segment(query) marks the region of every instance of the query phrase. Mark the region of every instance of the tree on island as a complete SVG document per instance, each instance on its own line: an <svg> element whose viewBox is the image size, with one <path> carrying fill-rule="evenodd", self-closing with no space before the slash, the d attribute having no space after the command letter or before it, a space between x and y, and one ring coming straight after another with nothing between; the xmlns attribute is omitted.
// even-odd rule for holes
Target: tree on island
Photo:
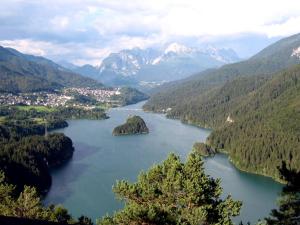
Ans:
<svg viewBox="0 0 300 225"><path fill-rule="evenodd" d="M215 179L205 174L201 155L193 152L188 156L186 163L182 163L179 157L174 154L170 154L168 158L162 163L158 165L154 165L148 172L141 172L136 183L131 183L127 181L118 181L113 190L119 199L125 202L125 207L121 210L115 213L112 217L107 216L98 221L98 225L128 224L141 225L176 224L190 225L207 224L229 225L233 224L232 217L239 215L241 207L241 202L235 201L229 195L225 198L221 198L222 190L219 179Z"/></svg>
<svg viewBox="0 0 300 225"><path fill-rule="evenodd" d="M119 126L115 127L113 131L113 135L117 136L121 135L140 134L145 134L149 133L149 130L144 120L139 116L133 115L135 116L129 116L127 120L126 119L126 123Z"/></svg>

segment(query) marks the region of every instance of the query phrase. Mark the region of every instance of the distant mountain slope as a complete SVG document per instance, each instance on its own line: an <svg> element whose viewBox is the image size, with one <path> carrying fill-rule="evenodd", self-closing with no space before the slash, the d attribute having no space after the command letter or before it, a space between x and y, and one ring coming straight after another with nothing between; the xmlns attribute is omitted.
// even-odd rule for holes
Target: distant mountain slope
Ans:
<svg viewBox="0 0 300 225"><path fill-rule="evenodd" d="M298 34L281 40L270 46L248 60L237 63L225 65L218 69L208 70L190 77L180 82L176 82L160 87L158 93L154 94L146 104L144 107L147 110L156 111L160 112L168 108L173 108L169 113L174 115L175 117L194 121L195 119L189 117L184 109L186 104L196 104L202 98L210 93L213 89L218 88L238 77L254 76L263 74L267 76L284 69L292 65L300 63L300 59L294 54L295 50L299 48L300 44L300 34ZM201 115L198 115L198 120L201 120ZM208 126L213 126L213 124L205 124Z"/></svg>
<svg viewBox="0 0 300 225"><path fill-rule="evenodd" d="M94 66L87 64L80 66L74 64L67 61L59 61L56 63L67 69L71 71L82 75L86 77L89 77L93 79L97 79L97 78L99 74L99 68L96 66Z"/></svg>
<svg viewBox="0 0 300 225"><path fill-rule="evenodd" d="M22 92L46 90L52 90L64 87L77 86L81 87L86 86L94 87L103 85L92 79L84 77L78 74L72 72L47 59L46 58L23 54L11 48L4 48L0 46L0 92Z"/></svg>
<svg viewBox="0 0 300 225"><path fill-rule="evenodd" d="M100 68L99 79L107 79L111 76L120 77L129 77L140 82L156 82L169 81L181 79L196 72L202 71L208 68L220 66L226 63L238 61L239 59L235 52L229 49L218 49L210 48L202 50L187 47L176 43L172 43L162 50L146 49L144 50L136 48L131 50L124 50L118 53L112 54L105 59L104 59Z"/></svg>
<svg viewBox="0 0 300 225"><path fill-rule="evenodd" d="M166 81L170 81L180 79L197 72L202 71L208 68L217 67L229 63L235 62L240 59L232 49L223 49L209 48L203 49L191 48L177 43L173 43L161 49L148 48L144 49L136 48L123 50L117 53L113 53L106 57L99 68L83 66L84 67L70 68L74 71L78 72L83 75L95 78L106 84L113 85L119 85L126 84L137 85L141 83L153 82L159 84ZM96 70L99 73L96 75Z"/></svg>
<svg viewBox="0 0 300 225"><path fill-rule="evenodd" d="M85 65L78 67L74 68L72 71L76 73L80 74L84 76L89 77L93 79L97 79L98 77L99 72L99 68L95 67L91 65L85 64L87 65Z"/></svg>

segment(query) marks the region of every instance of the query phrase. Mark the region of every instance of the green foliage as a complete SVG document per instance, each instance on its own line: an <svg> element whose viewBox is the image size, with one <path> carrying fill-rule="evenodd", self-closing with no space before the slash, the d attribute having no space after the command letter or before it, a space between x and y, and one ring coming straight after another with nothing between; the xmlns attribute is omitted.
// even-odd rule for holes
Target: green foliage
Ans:
<svg viewBox="0 0 300 225"><path fill-rule="evenodd" d="M194 142L193 148L192 148L194 152L195 152L203 156L209 156L215 154L215 151L208 145L204 143L202 143L196 142L195 144Z"/></svg>
<svg viewBox="0 0 300 225"><path fill-rule="evenodd" d="M70 221L72 220L72 216L68 213L67 209L63 208L64 207L60 205L56 205L58 206L51 207L54 220L60 223L62 223L66 224Z"/></svg>
<svg viewBox="0 0 300 225"><path fill-rule="evenodd" d="M12 208L13 216L25 218L46 219L50 218L49 217L49 212L46 208L46 211L42 206L41 201L37 193L35 188L32 188L28 186L24 186L24 189L20 194L16 201L12 204Z"/></svg>
<svg viewBox="0 0 300 225"><path fill-rule="evenodd" d="M206 224L233 224L231 218L238 215L241 207L241 202L235 201L228 195L225 199L221 199L222 190L219 179L214 179L208 176L204 173L203 162L200 155L193 152L188 157L186 163L182 163L177 155L171 154L162 164L153 166L148 172L142 172L139 176L137 182L132 184L127 181L118 181L113 189L119 199L125 202L125 207L112 217L107 216L97 222L100 225L117 224L142 224L146 225L155 224L183 224L187 225Z"/></svg>
<svg viewBox="0 0 300 225"><path fill-rule="evenodd" d="M127 120L125 124L115 127L113 131L113 135L121 135L136 134L140 134L149 133L149 130L144 121L141 117L137 116L130 116Z"/></svg>
<svg viewBox="0 0 300 225"><path fill-rule="evenodd" d="M25 186L23 191L19 195L18 197L15 197L15 187L4 182L4 174L5 173L1 172L0 179L0 215L7 216L11 216L27 218L36 219L47 220L51 220L51 212L48 208L44 208L41 203L41 201L37 193L35 188L30 188L32 187Z"/></svg>
<svg viewBox="0 0 300 225"><path fill-rule="evenodd" d="M32 109L32 111L43 112L50 112L55 111L55 108L53 108L45 106L30 106L25 105L21 106L17 106L15 107L19 110L31 111Z"/></svg>
<svg viewBox="0 0 300 225"><path fill-rule="evenodd" d="M40 107L16 106L0 106L0 116L6 116L6 123L9 122L13 122L14 124L17 122L22 122L22 124L33 124L37 121L43 121L47 120L50 126L51 122L67 120L68 119L103 119L107 118L104 109L98 108L91 109L87 109L76 107L56 107L52 108Z"/></svg>
<svg viewBox="0 0 300 225"><path fill-rule="evenodd" d="M271 213L271 217L267 218L266 219L268 225L280 225L284 224L293 225L300 225L300 172L295 172L297 171L287 169L286 165L287 164L283 163L279 171L282 179L286 181L286 184L283 190L279 199L279 209L274 209Z"/></svg>
<svg viewBox="0 0 300 225"><path fill-rule="evenodd" d="M14 190L14 186L12 185L8 185L8 184L4 182L5 176L3 172L1 170L0 173L0 213L3 215L8 215L10 211L10 207L12 200L12 194Z"/></svg>
<svg viewBox="0 0 300 225"><path fill-rule="evenodd" d="M20 193L15 190L15 186L9 184L4 181L5 179L4 173L0 169L0 216L5 216L16 217L49 221L57 222L60 224L67 224L90 225L94 225L90 218L83 216L79 217L77 222L63 206L59 205L55 206L51 204L49 207L43 206L41 199L38 193L34 187L24 186L24 189Z"/></svg>
<svg viewBox="0 0 300 225"><path fill-rule="evenodd" d="M80 216L78 219L78 223L76 224L81 225L93 225L93 223L91 219L85 216Z"/></svg>

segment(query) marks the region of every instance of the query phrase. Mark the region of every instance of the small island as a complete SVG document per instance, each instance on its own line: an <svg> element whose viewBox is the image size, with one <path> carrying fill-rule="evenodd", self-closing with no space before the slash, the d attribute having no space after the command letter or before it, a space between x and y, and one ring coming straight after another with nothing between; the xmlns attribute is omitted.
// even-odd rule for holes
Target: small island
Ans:
<svg viewBox="0 0 300 225"><path fill-rule="evenodd" d="M201 143L197 142L195 143L194 143L193 147L193 151L197 152L198 153L202 156L206 157L215 155L216 152L211 147L204 143Z"/></svg>
<svg viewBox="0 0 300 225"><path fill-rule="evenodd" d="M135 116L131 116L127 119L126 123L121 125L114 128L113 133L114 136L128 135L139 134L145 134L149 133L149 130L145 123L143 119L139 116L133 115Z"/></svg>

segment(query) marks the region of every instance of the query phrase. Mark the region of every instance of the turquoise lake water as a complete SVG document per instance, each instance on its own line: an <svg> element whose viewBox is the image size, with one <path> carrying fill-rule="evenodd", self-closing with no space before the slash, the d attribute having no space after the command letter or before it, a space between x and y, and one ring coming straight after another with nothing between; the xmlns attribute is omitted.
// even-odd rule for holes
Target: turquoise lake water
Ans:
<svg viewBox="0 0 300 225"><path fill-rule="evenodd" d="M64 133L73 140L75 150L73 158L63 166L52 171L53 180L51 189L45 199L45 203L63 204L76 218L82 214L90 217L94 220L101 217L107 213L111 213L123 206L116 200L112 191L112 187L116 180L125 179L134 181L141 170L146 170L152 165L165 159L170 152L174 152L178 154L184 159L190 151L194 142L199 141L205 141L206 137L210 134L210 130L198 128L193 126L183 124L179 121L168 119L163 115L143 112L141 109L143 102L125 107L111 109L108 113L110 118L106 120L77 120L69 121L69 127L55 131ZM272 208L276 207L276 199L283 186L266 177L245 173L238 170L229 162L226 155L219 154L212 158L206 159L205 166L207 173L216 178L221 178L224 195L231 194L235 199L244 201L240 217L235 218L236 223L241 220L255 222L260 218L267 216ZM150 131L150 134L133 136L112 136L112 131L114 127L123 123L129 115L139 115L144 119Z"/></svg>

